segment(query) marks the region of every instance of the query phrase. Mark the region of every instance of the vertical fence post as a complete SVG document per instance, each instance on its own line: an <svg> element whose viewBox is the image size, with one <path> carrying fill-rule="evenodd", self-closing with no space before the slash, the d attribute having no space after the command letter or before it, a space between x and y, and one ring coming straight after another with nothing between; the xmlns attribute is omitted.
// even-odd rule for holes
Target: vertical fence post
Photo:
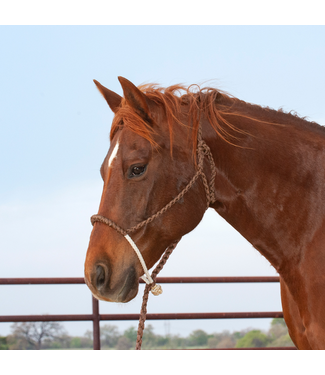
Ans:
<svg viewBox="0 0 325 375"><path fill-rule="evenodd" d="M100 328L99 321L100 323L99 312L99 301L93 296L92 295L92 299L93 325L93 350L100 350Z"/></svg>

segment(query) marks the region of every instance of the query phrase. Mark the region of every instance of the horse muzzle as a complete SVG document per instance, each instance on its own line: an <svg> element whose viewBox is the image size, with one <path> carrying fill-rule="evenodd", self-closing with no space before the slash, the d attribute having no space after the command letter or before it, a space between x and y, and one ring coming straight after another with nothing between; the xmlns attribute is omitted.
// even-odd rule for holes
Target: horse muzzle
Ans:
<svg viewBox="0 0 325 375"><path fill-rule="evenodd" d="M109 266L105 263L98 263L92 267L89 273L85 268L85 281L95 298L110 302L119 302L123 303L128 302L134 298L137 294L139 285L138 278L135 268L132 266L127 269L119 275L114 277L113 276Z"/></svg>

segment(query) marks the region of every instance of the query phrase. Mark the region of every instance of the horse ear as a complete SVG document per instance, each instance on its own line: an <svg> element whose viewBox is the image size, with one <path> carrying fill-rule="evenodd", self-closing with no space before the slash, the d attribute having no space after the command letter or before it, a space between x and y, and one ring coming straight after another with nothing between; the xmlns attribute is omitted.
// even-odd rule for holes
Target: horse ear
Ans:
<svg viewBox="0 0 325 375"><path fill-rule="evenodd" d="M114 113L116 113L121 103L122 97L114 92L108 89L95 80L93 80L97 87L100 92L103 96L107 102L109 106Z"/></svg>
<svg viewBox="0 0 325 375"><path fill-rule="evenodd" d="M128 104L144 119L150 123L153 122L150 115L149 104L148 106L149 101L144 93L139 90L134 84L125 78L119 76L118 78L123 90L125 99Z"/></svg>

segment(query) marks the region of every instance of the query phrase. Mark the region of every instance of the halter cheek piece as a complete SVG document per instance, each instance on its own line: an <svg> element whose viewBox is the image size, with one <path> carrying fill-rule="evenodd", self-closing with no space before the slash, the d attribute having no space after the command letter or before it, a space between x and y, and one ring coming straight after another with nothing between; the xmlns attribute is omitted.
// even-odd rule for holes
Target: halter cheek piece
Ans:
<svg viewBox="0 0 325 375"><path fill-rule="evenodd" d="M149 273L145 262L140 251L137 246L129 235L130 234L143 227L165 212L182 198L191 188L199 177L201 176L203 184L205 189L207 201L207 208L216 200L214 192L214 184L216 172L213 157L210 149L202 138L201 126L198 130L197 157L198 162L197 165L197 170L194 176L186 186L178 195L159 211L140 223L130 228L125 230L113 221L101 215L92 215L91 220L92 226L96 222L101 222L111 227L124 236L127 241L128 241L138 257L145 274L141 277L147 284L151 286L151 291L154 295L158 295L162 293L162 289L160 285L156 284L154 280L157 274L157 272L153 278ZM211 170L211 178L209 184L203 169L204 157L207 156ZM166 252L170 249L174 249L179 241L179 240L169 246L166 250Z"/></svg>

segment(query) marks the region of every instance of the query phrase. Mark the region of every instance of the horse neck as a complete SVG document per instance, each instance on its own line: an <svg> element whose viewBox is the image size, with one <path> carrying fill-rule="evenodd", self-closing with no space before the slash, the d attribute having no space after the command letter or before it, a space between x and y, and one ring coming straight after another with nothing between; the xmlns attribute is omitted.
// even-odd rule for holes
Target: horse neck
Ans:
<svg viewBox="0 0 325 375"><path fill-rule="evenodd" d="M283 125L259 123L240 116L228 116L227 120L247 134L237 134L238 138L235 145L227 143L217 135L209 124L205 122L203 128L203 135L210 147L215 161L217 172L215 182L217 201L212 207L230 224L250 242L280 272L288 260L298 259L301 255L299 252L302 244L309 242L315 233L315 214L319 218L316 226L320 227L323 223L323 215L319 214L320 210L319 203L323 199L317 200L316 196L322 196L320 187L325 185L324 173L318 173L318 169L323 170L325 162L325 154L321 149L325 149L325 138L323 133L319 134L319 129L314 130L295 117L274 111L269 116L260 109L256 119L276 121L276 116Z"/></svg>

